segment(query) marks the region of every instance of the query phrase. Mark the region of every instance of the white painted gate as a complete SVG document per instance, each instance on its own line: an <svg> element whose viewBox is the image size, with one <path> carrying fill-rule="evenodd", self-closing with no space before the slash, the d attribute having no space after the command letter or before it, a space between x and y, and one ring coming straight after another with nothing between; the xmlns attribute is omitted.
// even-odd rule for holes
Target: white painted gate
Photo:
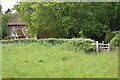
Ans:
<svg viewBox="0 0 120 80"><path fill-rule="evenodd" d="M101 50L106 50L110 51L110 43L106 44L103 43L105 42L99 43L97 40L96 43L93 43L91 44L96 46L96 50L97 52Z"/></svg>

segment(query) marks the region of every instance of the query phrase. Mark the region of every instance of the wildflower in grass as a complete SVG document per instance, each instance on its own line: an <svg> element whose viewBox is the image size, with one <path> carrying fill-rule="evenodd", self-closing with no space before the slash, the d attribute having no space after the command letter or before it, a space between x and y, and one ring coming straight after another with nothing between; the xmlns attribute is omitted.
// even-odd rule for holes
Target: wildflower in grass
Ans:
<svg viewBox="0 0 120 80"><path fill-rule="evenodd" d="M89 73L89 72L90 71L86 72Z"/></svg>
<svg viewBox="0 0 120 80"><path fill-rule="evenodd" d="M21 73L23 72L22 70Z"/></svg>

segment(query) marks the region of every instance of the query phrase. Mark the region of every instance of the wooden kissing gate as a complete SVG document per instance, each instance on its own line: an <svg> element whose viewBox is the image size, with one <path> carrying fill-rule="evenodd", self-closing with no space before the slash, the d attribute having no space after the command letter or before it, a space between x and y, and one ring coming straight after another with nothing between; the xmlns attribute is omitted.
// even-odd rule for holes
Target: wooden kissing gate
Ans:
<svg viewBox="0 0 120 80"><path fill-rule="evenodd" d="M96 46L96 52L99 52L101 50L105 50L110 51L110 43L106 44L105 45L103 40L102 43L99 43L97 40L96 43L93 43L91 44Z"/></svg>

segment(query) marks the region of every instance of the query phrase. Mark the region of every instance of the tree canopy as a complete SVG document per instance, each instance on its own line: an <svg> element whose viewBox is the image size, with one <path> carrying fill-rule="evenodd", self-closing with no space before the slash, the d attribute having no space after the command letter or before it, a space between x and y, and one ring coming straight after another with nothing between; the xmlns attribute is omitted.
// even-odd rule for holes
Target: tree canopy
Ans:
<svg viewBox="0 0 120 80"><path fill-rule="evenodd" d="M9 8L6 12L5 10L5 13L2 13L2 39L4 39L7 35L8 29L7 24L8 22L11 18L12 14L10 13L12 12Z"/></svg>
<svg viewBox="0 0 120 80"><path fill-rule="evenodd" d="M47 30L51 33L50 37L63 38L83 37L91 38L100 41L104 40L106 33L113 31L120 30L120 4L116 2L112 3L101 3L77 2L21 2L14 6L14 7L19 15L20 19L21 20L26 22L28 26L29 32L32 35L36 35L42 30Z"/></svg>

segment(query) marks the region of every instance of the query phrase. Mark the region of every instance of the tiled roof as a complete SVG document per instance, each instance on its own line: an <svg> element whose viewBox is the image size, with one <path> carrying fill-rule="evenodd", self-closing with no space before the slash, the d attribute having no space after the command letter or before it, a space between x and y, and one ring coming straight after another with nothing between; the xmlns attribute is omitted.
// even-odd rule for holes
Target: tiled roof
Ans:
<svg viewBox="0 0 120 80"><path fill-rule="evenodd" d="M11 25L23 25L21 26L25 25L23 26L27 25L23 22L18 21L18 16L19 15L15 14L14 15L11 19L7 24L8 26Z"/></svg>

